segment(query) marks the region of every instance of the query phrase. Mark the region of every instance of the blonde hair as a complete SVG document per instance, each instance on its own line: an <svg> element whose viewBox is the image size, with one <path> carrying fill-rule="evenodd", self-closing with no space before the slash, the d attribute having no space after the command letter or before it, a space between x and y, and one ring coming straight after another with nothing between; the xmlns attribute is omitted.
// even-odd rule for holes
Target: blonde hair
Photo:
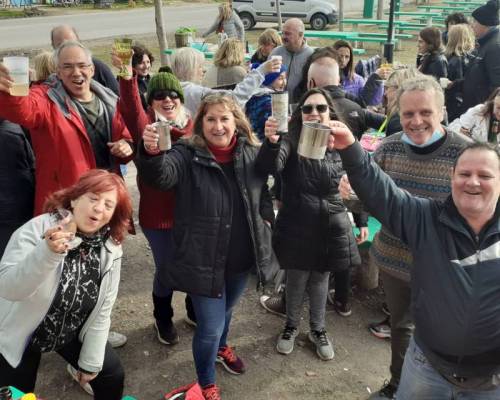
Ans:
<svg viewBox="0 0 500 400"><path fill-rule="evenodd" d="M424 75L415 67L411 67L407 68L403 68L395 70L391 73L386 81L385 86L388 87L393 87L398 90L401 86L405 80L418 77ZM398 112L398 102L396 98L395 101L387 105L386 115L390 116Z"/></svg>
<svg viewBox="0 0 500 400"><path fill-rule="evenodd" d="M259 146L260 142L252 131L250 124L247 119L245 114L232 94L223 92L216 92L203 98L198 109L197 115L194 120L193 135L188 141L192 144L198 147L206 147L206 143L203 131L203 118L207 113L209 108L215 105L222 105L233 114L235 120L236 130L236 135L246 137L248 143L254 146Z"/></svg>
<svg viewBox="0 0 500 400"><path fill-rule="evenodd" d="M184 47L177 50L173 55L171 67L172 67L172 71L180 81L195 81L196 76L198 67L203 65L205 60L203 53L193 48L188 47Z"/></svg>
<svg viewBox="0 0 500 400"><path fill-rule="evenodd" d="M54 62L53 56L53 52L46 51L42 51L34 57L33 62L35 73L35 81L45 81L51 74L56 72L56 68Z"/></svg>
<svg viewBox="0 0 500 400"><path fill-rule="evenodd" d="M230 19L232 15L232 11L233 11L230 3L224 3L219 6L219 17L220 21L225 21Z"/></svg>
<svg viewBox="0 0 500 400"><path fill-rule="evenodd" d="M463 56L473 50L475 46L475 37L473 32L471 28L468 24L459 24L450 26L448 33L448 41L445 49L445 53L446 57L450 57L454 55L459 56Z"/></svg>
<svg viewBox="0 0 500 400"><path fill-rule="evenodd" d="M217 51L214 58L214 65L222 68L240 65L244 65L244 59L245 53L244 48L242 42L235 38L229 38L225 40Z"/></svg>
<svg viewBox="0 0 500 400"><path fill-rule="evenodd" d="M282 45L282 40L277 30L270 28L266 28L261 34L258 39L258 44L259 46L263 46L272 44L276 47Z"/></svg>

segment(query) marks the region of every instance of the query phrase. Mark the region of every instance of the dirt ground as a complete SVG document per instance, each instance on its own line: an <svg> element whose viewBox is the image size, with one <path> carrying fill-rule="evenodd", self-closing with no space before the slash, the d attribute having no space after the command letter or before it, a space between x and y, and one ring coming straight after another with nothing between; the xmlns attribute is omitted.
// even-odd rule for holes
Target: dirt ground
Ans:
<svg viewBox="0 0 500 400"><path fill-rule="evenodd" d="M221 387L223 399L232 400L263 400L328 399L345 400L366 399L371 391L376 391L388 375L389 343L374 337L367 330L368 323L384 318L380 308L380 291L365 292L354 287L353 314L347 318L339 316L328 306L326 327L335 345L335 358L328 362L321 361L307 339L308 321L306 310L295 350L291 355L285 356L278 354L275 349L277 335L283 327L284 319L266 312L259 304L255 281L253 276L247 289L235 311L228 340L247 364L247 372L240 376L229 375L223 368L217 367L217 380ZM174 320L180 335L180 343L174 346L161 345L156 338L153 326L151 293L154 267L151 252L139 227L137 235L129 237L124 245L124 254L120 291L112 316L112 329L127 335L128 343L122 348L117 350L126 371L125 394L133 396L140 400L160 400L164 394L173 388L196 380L191 350L191 342L194 330L184 322L184 293L174 294L175 310ZM64 361L56 353L43 356L35 392L45 399L56 400L85 400L90 398L67 374ZM135 167L130 163L126 180L137 206L138 195L135 183Z"/></svg>

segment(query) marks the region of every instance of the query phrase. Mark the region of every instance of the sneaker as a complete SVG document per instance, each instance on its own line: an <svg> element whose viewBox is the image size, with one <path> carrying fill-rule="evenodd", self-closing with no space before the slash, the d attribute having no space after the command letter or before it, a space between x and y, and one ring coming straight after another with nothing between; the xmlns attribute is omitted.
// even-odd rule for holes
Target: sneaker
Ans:
<svg viewBox="0 0 500 400"><path fill-rule="evenodd" d="M206 386L202 388L202 393L205 399L206 400L221 400L220 391L217 385L213 384Z"/></svg>
<svg viewBox="0 0 500 400"><path fill-rule="evenodd" d="M286 318L286 306L283 295L281 294L273 294L272 296L266 295L262 295L260 298L260 303L263 307L265 309L269 312Z"/></svg>
<svg viewBox="0 0 500 400"><path fill-rule="evenodd" d="M217 354L216 362L221 363L227 371L235 375L239 375L245 372L245 366L242 360L235 353L233 349L229 345L224 347L220 347Z"/></svg>
<svg viewBox="0 0 500 400"><path fill-rule="evenodd" d="M382 312L388 316L390 316L391 315L390 311L386 302L383 302L382 305L381 310L382 308Z"/></svg>
<svg viewBox="0 0 500 400"><path fill-rule="evenodd" d="M113 331L109 331L108 338L108 342L110 343L113 348L118 348L124 346L127 342L127 337L124 335Z"/></svg>
<svg viewBox="0 0 500 400"><path fill-rule="evenodd" d="M392 399L396 399L397 386L392 383L386 381L380 390L372 394L369 398L369 400L377 400Z"/></svg>
<svg viewBox="0 0 500 400"><path fill-rule="evenodd" d="M162 321L155 320L154 325L157 335L159 342L168 345L173 345L179 343L179 336L177 330L172 322L168 323L160 322Z"/></svg>
<svg viewBox="0 0 500 400"><path fill-rule="evenodd" d="M276 348L279 353L287 355L293 351L294 347L294 343L295 339L298 334L298 329L290 326L285 326L284 330L280 335L277 342Z"/></svg>
<svg viewBox="0 0 500 400"><path fill-rule="evenodd" d="M339 301L335 300L333 304L333 307L336 312L340 315L344 317L348 317L352 314L352 310L349 303L347 302L344 303Z"/></svg>
<svg viewBox="0 0 500 400"><path fill-rule="evenodd" d="M369 331L375 336L382 339L390 339L391 337L391 330L390 319L388 316L386 319L381 322L377 323L370 324L369 327Z"/></svg>
<svg viewBox="0 0 500 400"><path fill-rule="evenodd" d="M94 393L92 388L89 383L83 384L85 385L80 385L79 380L78 382L78 377L77 375L78 371L73 367L69 364L67 364L67 370L70 375L74 381L75 380L79 384L85 392L91 396L94 396Z"/></svg>
<svg viewBox="0 0 500 400"><path fill-rule="evenodd" d="M185 400L187 396L188 391L195 390L199 390L199 387L196 381L187 385L179 387L166 394L165 393L164 399L167 400Z"/></svg>
<svg viewBox="0 0 500 400"><path fill-rule="evenodd" d="M320 359L325 361L330 360L334 358L334 350L331 342L327 336L325 329L320 331L311 330L308 336L309 340L316 346L316 352Z"/></svg>

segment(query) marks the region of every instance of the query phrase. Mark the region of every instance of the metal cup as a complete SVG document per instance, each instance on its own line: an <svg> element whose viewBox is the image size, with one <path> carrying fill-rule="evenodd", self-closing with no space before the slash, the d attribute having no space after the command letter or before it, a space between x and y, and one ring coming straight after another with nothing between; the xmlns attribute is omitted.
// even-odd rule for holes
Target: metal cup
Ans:
<svg viewBox="0 0 500 400"><path fill-rule="evenodd" d="M314 122L304 122L301 132L298 148L298 154L306 158L322 160L325 156L328 140L331 130L329 126Z"/></svg>
<svg viewBox="0 0 500 400"><path fill-rule="evenodd" d="M166 151L170 149L171 147L171 143L170 126L167 122L163 121L159 121L155 123L156 131L159 136L158 145L159 150L162 151Z"/></svg>
<svg viewBox="0 0 500 400"><path fill-rule="evenodd" d="M278 124L278 134L284 133L288 132L288 92L277 92L271 94L272 106L272 116L277 120Z"/></svg>

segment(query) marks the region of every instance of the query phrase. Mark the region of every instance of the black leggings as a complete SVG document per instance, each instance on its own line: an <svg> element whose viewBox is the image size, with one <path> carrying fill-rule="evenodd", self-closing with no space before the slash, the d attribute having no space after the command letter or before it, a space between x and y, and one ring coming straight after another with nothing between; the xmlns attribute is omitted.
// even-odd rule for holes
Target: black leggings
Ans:
<svg viewBox="0 0 500 400"><path fill-rule="evenodd" d="M106 345L103 367L97 376L93 380L89 382L94 392L94 399L99 400L120 400L123 394L124 378L124 371L118 356L108 341ZM41 357L41 353L28 347L23 356L21 362L17 368L13 368L0 353L0 387L9 385L17 388L24 392L33 392L35 387L37 375ZM78 368L78 361L82 345L77 338L56 352L75 368Z"/></svg>

